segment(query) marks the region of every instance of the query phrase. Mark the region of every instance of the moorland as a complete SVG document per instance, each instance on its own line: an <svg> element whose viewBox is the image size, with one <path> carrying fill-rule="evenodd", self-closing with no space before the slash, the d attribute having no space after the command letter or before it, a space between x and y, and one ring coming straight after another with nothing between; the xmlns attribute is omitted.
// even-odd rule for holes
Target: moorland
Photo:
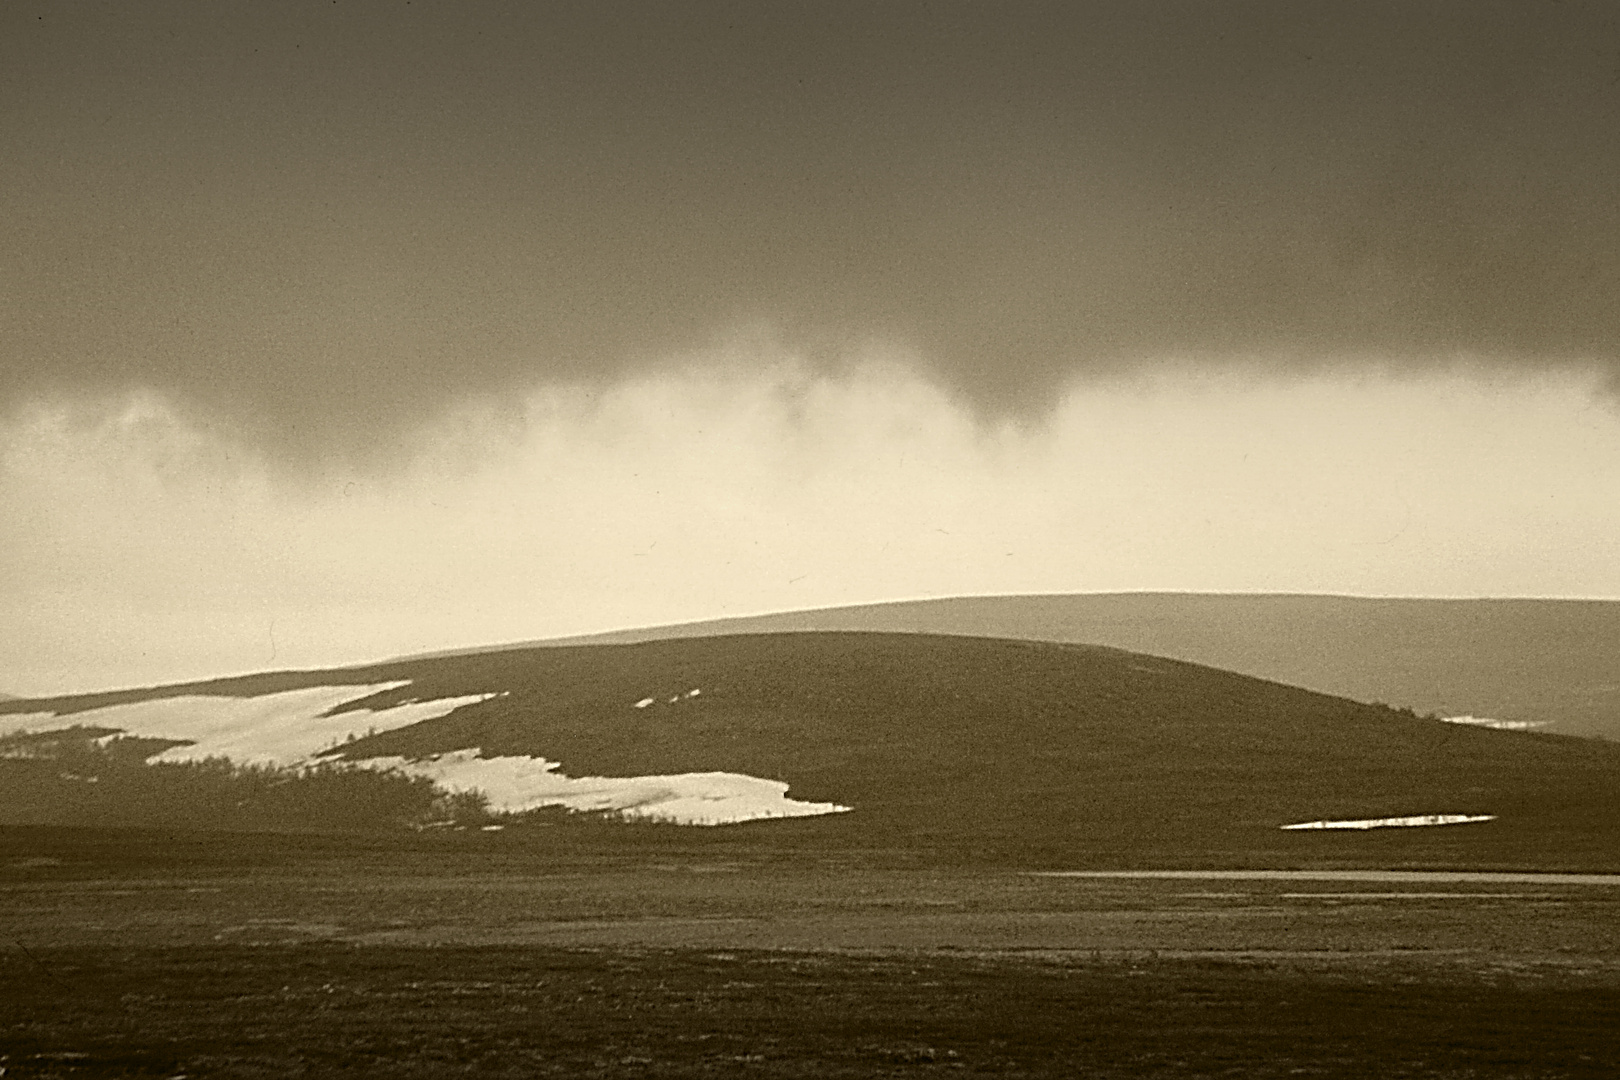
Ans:
<svg viewBox="0 0 1620 1080"><path fill-rule="evenodd" d="M731 618L525 643L546 644L624 643L674 637L830 630L944 634L1094 644L1174 658L1345 697L1446 715L1472 714L1547 726L1560 733L1620 737L1620 602L1602 600L1381 598L1299 594L1118 593L964 597L882 603Z"/></svg>
<svg viewBox="0 0 1620 1080"><path fill-rule="evenodd" d="M9 1076L1163 1076L1605 1077L1620 1054L1620 748L1597 739L1476 728L1170 659L1094 646L906 633L790 633L504 650L0 704L31 726L0 737L0 1061ZM848 812L700 828L543 806L515 814L365 762L420 759L476 747L484 755L546 758L582 778L730 771L785 782L792 796L849 806ZM332 685L379 688L315 718L343 736L298 767L159 760L183 741L100 726L123 705L214 696L238 701ZM1288 832L1281 825L1317 818L1472 812L1492 820L1450 827ZM466 702L421 722L370 732L364 718L435 699ZM1146 870L1183 876L1052 876Z"/></svg>

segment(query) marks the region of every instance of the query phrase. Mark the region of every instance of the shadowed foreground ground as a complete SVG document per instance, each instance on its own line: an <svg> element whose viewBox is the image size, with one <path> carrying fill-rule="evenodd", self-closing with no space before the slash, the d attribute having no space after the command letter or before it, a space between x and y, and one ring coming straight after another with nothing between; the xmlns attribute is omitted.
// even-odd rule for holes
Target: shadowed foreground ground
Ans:
<svg viewBox="0 0 1620 1080"><path fill-rule="evenodd" d="M58 949L6 961L7 1076L294 1076L331 1074L394 1076L786 1076L977 1075L1018 1076L1609 1076L1620 1045L1620 1000L1615 974L1557 965L1522 971L1437 964L1420 959L1262 960L881 953L464 947L425 948L304 944L265 947Z"/></svg>
<svg viewBox="0 0 1620 1080"><path fill-rule="evenodd" d="M874 853L843 860L785 859L767 849L531 852L482 846L476 836L407 849L217 834L143 848L112 833L0 829L0 1063L10 1077L577 1076L1222 1076L1609 1077L1620 1054L1620 886L1533 877L1513 880L1071 879L912 865Z"/></svg>

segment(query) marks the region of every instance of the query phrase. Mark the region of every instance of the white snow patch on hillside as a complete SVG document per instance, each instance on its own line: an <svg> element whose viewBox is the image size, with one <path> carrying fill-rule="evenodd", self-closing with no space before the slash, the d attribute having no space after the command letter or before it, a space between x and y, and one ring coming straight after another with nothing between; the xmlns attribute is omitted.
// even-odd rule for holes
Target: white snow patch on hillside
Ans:
<svg viewBox="0 0 1620 1080"><path fill-rule="evenodd" d="M1505 720L1467 715L1440 718L1445 722L1468 726L1474 726L1500 730L1532 730L1547 725L1550 721Z"/></svg>
<svg viewBox="0 0 1620 1080"><path fill-rule="evenodd" d="M479 791L488 798L490 809L501 812L519 812L555 805L577 811L606 811L630 818L688 825L720 825L760 819L814 816L847 811L851 808L831 803L809 803L786 798L789 784L735 773L717 772L621 777L570 778L557 772L560 763L527 756L479 757L479 748L469 748L418 760L393 757L367 759L356 764L401 771L428 778L449 791Z"/></svg>
<svg viewBox="0 0 1620 1080"><path fill-rule="evenodd" d="M344 741L351 733L359 738L371 731L382 732L442 716L461 706L485 700L492 695L483 694L408 703L377 711L359 709L332 716L321 715L334 707L384 691L408 685L408 680L365 685L314 687L246 698L194 695L183 695L104 707L57 717L52 714L31 714L36 731L42 718L54 727L87 726L115 729L129 735L187 741L154 757L152 761L194 761L209 757L227 757L237 764L295 765L305 763L315 755Z"/></svg>
<svg viewBox="0 0 1620 1080"><path fill-rule="evenodd" d="M378 693L408 686L408 680L364 685L314 687L246 698L186 694L63 714L40 712L0 717L0 735L24 731L53 731L75 726L111 729L123 735L184 741L149 759L158 762L182 762L222 756L238 764L305 765L349 739L414 725L497 695L483 694L409 702L382 710L354 709L326 717L327 711ZM351 762L367 768L393 769L430 779L448 791L480 791L496 812L519 812L550 806L686 825L720 825L760 819L800 817L846 812L850 807L788 799L788 783L729 772L613 777L572 778L558 772L559 764L542 758L519 756L482 758L476 746L415 760L385 756ZM673 702L699 695L694 688L669 700ZM654 699L644 699L637 708L653 704Z"/></svg>
<svg viewBox="0 0 1620 1080"><path fill-rule="evenodd" d="M674 704L697 697L702 693L701 688L694 688L682 693L677 693L667 698L666 704ZM654 697L646 697L634 702L633 708L643 709L657 703L658 699Z"/></svg>
<svg viewBox="0 0 1620 1080"><path fill-rule="evenodd" d="M1364 830L1394 827L1421 827L1451 825L1495 820L1494 815L1434 814L1369 819L1335 820L1321 820L1281 826L1282 830Z"/></svg>

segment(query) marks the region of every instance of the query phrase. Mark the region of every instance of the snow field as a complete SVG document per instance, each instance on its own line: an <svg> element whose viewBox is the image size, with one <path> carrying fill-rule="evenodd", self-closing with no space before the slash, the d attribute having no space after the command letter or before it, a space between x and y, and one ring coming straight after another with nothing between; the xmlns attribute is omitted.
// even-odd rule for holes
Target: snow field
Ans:
<svg viewBox="0 0 1620 1080"><path fill-rule="evenodd" d="M43 730L40 724L110 728L135 736L186 741L186 745L172 747L150 760L163 762L196 761L211 757L225 757L238 764L300 765L352 736L391 730L448 714L458 707L488 699L487 694L406 703L379 711L360 709L327 716L329 710L376 693L408 685L408 681L362 685L314 687L248 698L186 695L104 707L58 717L54 714L29 714L31 726L7 726L14 730Z"/></svg>
<svg viewBox="0 0 1620 1080"><path fill-rule="evenodd" d="M1460 725L1481 727L1491 729L1520 731L1533 730L1547 725L1550 721L1505 720L1467 715L1440 718L1445 722Z"/></svg>
<svg viewBox="0 0 1620 1080"><path fill-rule="evenodd" d="M408 680L364 685L315 687L245 698L187 694L60 715L44 711L0 718L0 735L80 726L113 729L126 735L185 741L150 758L155 762L182 762L222 756L238 764L311 765L320 754L352 738L409 726L497 696L480 694L405 703L382 710L356 709L329 716L330 710L377 693L407 686ZM519 812L548 806L618 814L627 818L706 826L762 819L810 816L848 811L849 807L788 799L784 782L725 772L617 777L572 778L558 772L559 763L536 757L518 756L483 758L476 747L415 759L380 757L350 762L361 767L396 770L430 779L449 791L480 791L497 812ZM666 699L672 704L698 696L702 690L694 688ZM645 698L634 707L647 708L658 699Z"/></svg>
<svg viewBox="0 0 1620 1080"><path fill-rule="evenodd" d="M713 826L760 819L813 816L849 811L849 807L787 799L787 783L735 773L715 772L619 777L569 777L558 772L559 763L529 756L480 757L476 747L414 760L396 757L366 759L356 764L401 771L428 778L449 791L477 791L485 795L492 810L515 813L554 805L576 811L612 812L627 818L690 825Z"/></svg>

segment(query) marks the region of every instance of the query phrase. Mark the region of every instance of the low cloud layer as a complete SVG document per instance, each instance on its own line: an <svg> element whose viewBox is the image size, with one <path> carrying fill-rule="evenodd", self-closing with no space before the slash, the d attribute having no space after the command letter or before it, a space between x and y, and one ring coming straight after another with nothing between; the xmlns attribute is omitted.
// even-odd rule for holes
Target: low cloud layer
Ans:
<svg viewBox="0 0 1620 1080"><path fill-rule="evenodd" d="M0 16L0 185L7 211L0 223L0 405L9 410L143 390L286 460L384 457L467 401L521 401L544 386L597 391L743 332L793 350L825 372L886 349L983 417L1046 412L1075 380L1176 360L1192 367L1261 361L1280 371L1431 371L1462 359L1515 369L1620 370L1620 230L1620 33L1612 4L616 4L386 4L7 8Z"/></svg>
<svg viewBox="0 0 1620 1080"><path fill-rule="evenodd" d="M1325 592L1371 595L1620 596L1620 423L1575 379L1435 377L1394 382L1343 376L1285 381L1230 374L1191 382L1184 373L1066 393L1043 426L983 425L926 381L875 363L833 379L778 353L687 372L642 375L600 395L552 389L510 406L465 409L422 432L395 470L336 473L292 484L217 428L202 427L154 396L100 412L35 408L0 433L0 688L30 694L92 690L274 668L318 667L445 648L818 606L941 595L1138 590Z"/></svg>

